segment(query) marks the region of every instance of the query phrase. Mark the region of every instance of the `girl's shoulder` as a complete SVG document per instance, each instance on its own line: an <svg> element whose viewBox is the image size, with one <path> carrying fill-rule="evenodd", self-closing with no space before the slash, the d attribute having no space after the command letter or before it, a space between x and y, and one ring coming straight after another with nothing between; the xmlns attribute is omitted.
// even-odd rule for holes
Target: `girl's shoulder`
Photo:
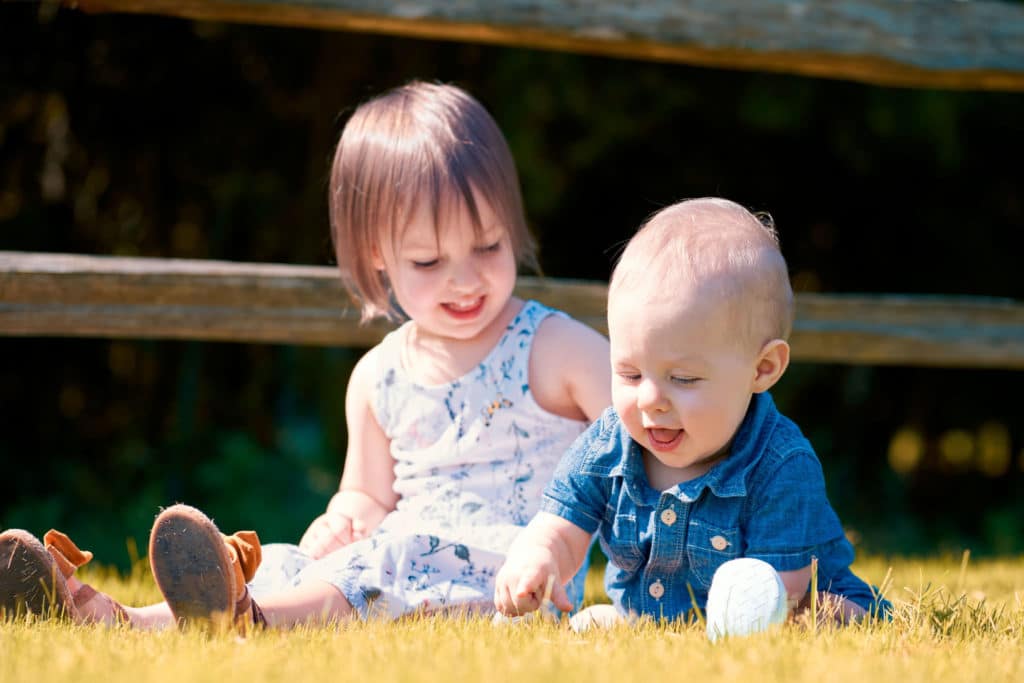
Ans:
<svg viewBox="0 0 1024 683"><path fill-rule="evenodd" d="M350 374L349 381L350 390L354 387L371 388L375 385L381 374L382 343L378 343L378 345L373 347L364 353L356 362Z"/></svg>
<svg viewBox="0 0 1024 683"><path fill-rule="evenodd" d="M599 332L566 314L558 312L543 319L537 329L529 361L530 383L539 402L548 402L560 415L580 414L578 418L593 420L610 404L610 365L608 340Z"/></svg>
<svg viewBox="0 0 1024 683"><path fill-rule="evenodd" d="M388 376L393 374L401 367L401 352L403 336L408 332L407 328L408 322L387 333L383 339L363 354L356 363L350 375L349 384L350 388L354 385L364 388L368 397L372 397L381 383L387 383Z"/></svg>
<svg viewBox="0 0 1024 683"><path fill-rule="evenodd" d="M541 305L547 314L537 325L538 340L549 345L576 343L588 346L595 345L607 345L607 339L599 332L562 311Z"/></svg>
<svg viewBox="0 0 1024 683"><path fill-rule="evenodd" d="M601 348L607 349L607 340L604 335L561 310L547 306L534 300L530 300L525 303L515 320L528 319L526 323L534 330L536 338L534 344L540 343L547 347L560 348L564 351L573 346L578 345L584 349Z"/></svg>

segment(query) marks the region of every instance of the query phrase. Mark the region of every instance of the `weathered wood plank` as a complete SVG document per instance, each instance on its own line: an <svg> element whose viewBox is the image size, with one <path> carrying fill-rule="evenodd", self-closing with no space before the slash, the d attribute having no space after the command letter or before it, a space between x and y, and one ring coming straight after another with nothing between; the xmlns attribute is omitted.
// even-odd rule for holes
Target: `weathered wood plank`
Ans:
<svg viewBox="0 0 1024 683"><path fill-rule="evenodd" d="M612 0L496 0L492 2L457 2L438 0L63 0L64 4L87 11L160 14L194 19L322 28L558 50L628 58L670 61L704 66L781 72L858 81L881 85L957 89L1024 90L1024 4L992 0L919 0L914 2L885 0L654 0L641 3Z"/></svg>
<svg viewBox="0 0 1024 683"><path fill-rule="evenodd" d="M356 310L349 304L334 268L305 266L9 252L0 252L0 335L67 336L184 339L367 347L377 342L391 326L380 323L360 327ZM1024 369L1024 304L1008 300L979 298L800 294L797 298L797 320L792 341L796 361ZM517 294L555 306L605 333L606 287L603 283L520 277Z"/></svg>
<svg viewBox="0 0 1024 683"><path fill-rule="evenodd" d="M0 252L0 334L157 338L321 344L367 347L377 342L391 326L380 322L360 327L358 311L349 302L335 268L323 267L163 259L100 257L66 254ZM604 324L605 289L602 284L521 278L517 292L522 296L541 300L560 308L573 309L581 320L598 328Z"/></svg>
<svg viewBox="0 0 1024 683"><path fill-rule="evenodd" d="M1024 303L997 298L891 295L849 295L799 294L792 343L794 360L802 361L959 367L996 367L1024 369Z"/></svg>

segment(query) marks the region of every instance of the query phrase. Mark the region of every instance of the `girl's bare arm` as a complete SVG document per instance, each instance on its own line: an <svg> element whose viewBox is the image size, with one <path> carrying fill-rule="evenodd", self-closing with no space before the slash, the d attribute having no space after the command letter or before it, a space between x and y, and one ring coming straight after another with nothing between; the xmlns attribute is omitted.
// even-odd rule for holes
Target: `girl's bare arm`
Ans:
<svg viewBox="0 0 1024 683"><path fill-rule="evenodd" d="M390 454L390 443L377 421L371 409L376 379L375 366L376 348L364 355L356 365L350 377L345 401L348 442L344 469L338 491L329 502L326 512L314 520L300 542L300 547L314 557L320 557L342 546L364 537L373 531L388 513L395 509L398 498L393 489L394 479L394 462Z"/></svg>

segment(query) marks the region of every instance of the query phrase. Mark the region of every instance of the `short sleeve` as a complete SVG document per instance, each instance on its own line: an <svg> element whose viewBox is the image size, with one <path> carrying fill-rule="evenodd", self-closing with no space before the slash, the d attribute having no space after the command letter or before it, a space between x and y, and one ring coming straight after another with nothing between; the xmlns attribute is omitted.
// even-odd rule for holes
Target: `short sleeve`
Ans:
<svg viewBox="0 0 1024 683"><path fill-rule="evenodd" d="M841 536L843 532L837 516L828 501L822 469L813 452L802 450L790 454L748 492L748 507L745 556L757 558L769 563L779 571L790 571L800 569L810 564L816 547Z"/></svg>
<svg viewBox="0 0 1024 683"><path fill-rule="evenodd" d="M578 437L564 454L543 494L540 510L562 517L590 534L595 532L603 519L609 493L606 477L594 476L589 466L595 454L607 451L608 437L603 415Z"/></svg>

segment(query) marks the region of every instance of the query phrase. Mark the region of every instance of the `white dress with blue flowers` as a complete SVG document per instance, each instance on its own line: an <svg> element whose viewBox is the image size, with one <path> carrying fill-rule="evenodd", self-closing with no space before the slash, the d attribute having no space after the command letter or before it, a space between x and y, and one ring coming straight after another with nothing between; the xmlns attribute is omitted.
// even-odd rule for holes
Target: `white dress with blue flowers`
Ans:
<svg viewBox="0 0 1024 683"><path fill-rule="evenodd" d="M538 406L530 390L528 366L533 339L541 322L555 311L531 300L525 303L493 350L471 372L447 384L426 387L411 380L399 359L409 324L389 334L378 347L379 374L373 413L391 442L399 503L369 538L345 547L316 562L304 556L295 545L264 545L264 560L251 586L254 597L310 580L325 580L338 588L363 618L371 615L395 618L416 611L487 611L493 604L494 578L512 541L538 510L542 492L563 453L587 424L555 415Z"/></svg>

